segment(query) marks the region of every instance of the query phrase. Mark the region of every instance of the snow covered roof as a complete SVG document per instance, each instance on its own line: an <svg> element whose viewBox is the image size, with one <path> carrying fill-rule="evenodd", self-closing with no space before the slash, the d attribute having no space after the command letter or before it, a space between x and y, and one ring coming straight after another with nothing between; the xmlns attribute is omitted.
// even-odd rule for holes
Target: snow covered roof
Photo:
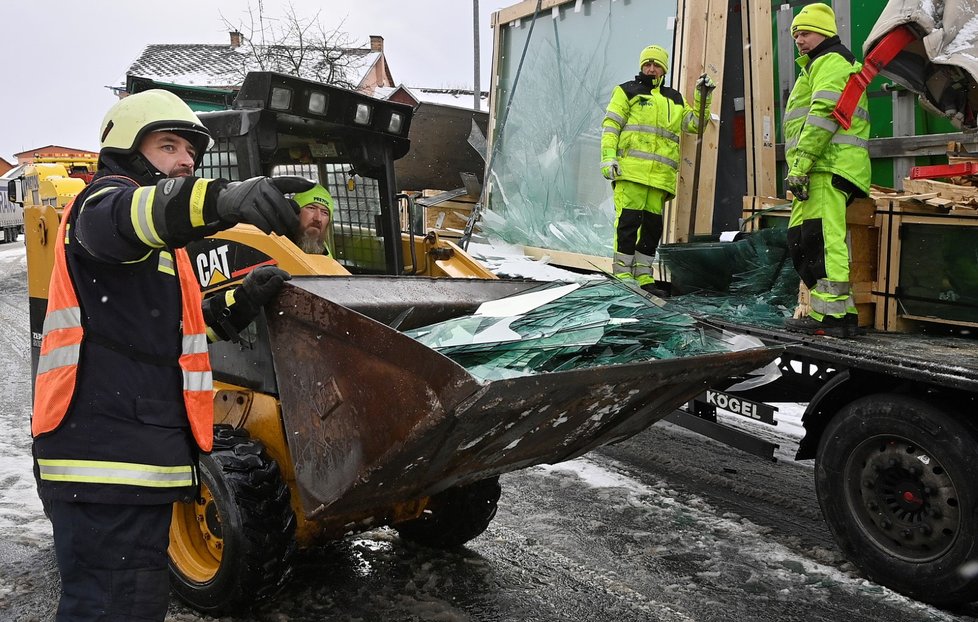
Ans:
<svg viewBox="0 0 978 622"><path fill-rule="evenodd" d="M388 99L398 91L407 92L416 102L421 102L469 109L473 109L473 89L418 87L410 87L403 85L395 87L380 87L375 90L374 96L383 99ZM488 112L489 95L488 91L480 91L480 110Z"/></svg>
<svg viewBox="0 0 978 622"><path fill-rule="evenodd" d="M126 87L126 77L131 75L167 83L210 88L230 88L239 86L246 72L252 70L261 70L253 56L249 55L247 46L233 47L227 44L151 44L146 46L140 55L130 66L114 88L124 91ZM348 54L357 57L349 66L346 80L352 84L361 85L371 69L381 57L382 53L364 48L347 49ZM300 75L308 79L318 79L313 75Z"/></svg>

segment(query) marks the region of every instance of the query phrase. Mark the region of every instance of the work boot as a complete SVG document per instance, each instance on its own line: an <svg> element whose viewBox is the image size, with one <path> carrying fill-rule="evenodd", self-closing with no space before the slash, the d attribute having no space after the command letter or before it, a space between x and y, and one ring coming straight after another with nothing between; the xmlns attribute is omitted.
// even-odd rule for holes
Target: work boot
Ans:
<svg viewBox="0 0 978 622"><path fill-rule="evenodd" d="M645 292L653 296L660 298L668 298L669 296L668 292L662 289L657 287L655 283L650 283L640 287Z"/></svg>
<svg viewBox="0 0 978 622"><path fill-rule="evenodd" d="M812 335L831 336L842 338L854 337L859 334L858 323L858 316L848 313L845 317L825 316L822 321L816 320L809 315L798 319L789 318L784 321L784 326L788 331Z"/></svg>
<svg viewBox="0 0 978 622"><path fill-rule="evenodd" d="M865 335L866 330L858 325L858 314L848 313L844 317L844 321L847 327L850 336Z"/></svg>

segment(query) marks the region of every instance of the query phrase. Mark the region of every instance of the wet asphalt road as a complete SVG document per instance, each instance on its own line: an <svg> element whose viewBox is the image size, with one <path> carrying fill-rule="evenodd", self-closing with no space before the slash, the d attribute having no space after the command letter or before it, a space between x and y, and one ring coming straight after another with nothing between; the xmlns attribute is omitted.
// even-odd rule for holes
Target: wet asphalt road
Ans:
<svg viewBox="0 0 978 622"><path fill-rule="evenodd" d="M724 447L664 423L620 445L603 449L571 468L531 469L504 476L499 513L487 532L464 548L449 552L433 551L402 542L393 531L380 530L302 553L293 580L276 599L228 620L283 621L525 621L529 622L730 621L969 621L978 611L974 606L955 612L943 611L905 598L860 578L839 554L817 510L807 467L789 464L771 464ZM50 547L0 546L0 620L49 620L56 599L57 581ZM168 622L211 621L173 601Z"/></svg>

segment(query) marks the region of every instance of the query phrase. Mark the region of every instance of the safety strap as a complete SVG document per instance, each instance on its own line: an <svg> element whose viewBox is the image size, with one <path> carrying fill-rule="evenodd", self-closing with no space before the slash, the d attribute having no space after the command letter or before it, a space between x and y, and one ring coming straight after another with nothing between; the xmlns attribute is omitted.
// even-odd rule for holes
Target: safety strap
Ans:
<svg viewBox="0 0 978 622"><path fill-rule="evenodd" d="M124 344L102 335L88 331L85 335L86 341L99 345L136 361L160 367L179 367L179 355L170 357L152 354L139 350L129 344Z"/></svg>

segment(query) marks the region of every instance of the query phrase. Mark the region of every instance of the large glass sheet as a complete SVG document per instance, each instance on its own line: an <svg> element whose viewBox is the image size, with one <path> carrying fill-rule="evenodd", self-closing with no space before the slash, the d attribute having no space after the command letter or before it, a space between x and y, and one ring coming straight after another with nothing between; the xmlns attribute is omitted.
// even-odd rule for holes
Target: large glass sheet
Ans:
<svg viewBox="0 0 978 622"><path fill-rule="evenodd" d="M907 315L973 323L978 322L978 227L903 223L901 231L900 275L897 296L899 313Z"/></svg>
<svg viewBox="0 0 978 622"><path fill-rule="evenodd" d="M501 45L490 179L493 185L490 202L482 226L490 236L512 243L601 256L612 255L614 215L611 185L599 173L601 123L614 86L634 78L641 50L652 43L673 49L675 1L588 0L561 5L556 13L544 10L535 20L528 18L501 26ZM671 68L666 82L674 73Z"/></svg>

